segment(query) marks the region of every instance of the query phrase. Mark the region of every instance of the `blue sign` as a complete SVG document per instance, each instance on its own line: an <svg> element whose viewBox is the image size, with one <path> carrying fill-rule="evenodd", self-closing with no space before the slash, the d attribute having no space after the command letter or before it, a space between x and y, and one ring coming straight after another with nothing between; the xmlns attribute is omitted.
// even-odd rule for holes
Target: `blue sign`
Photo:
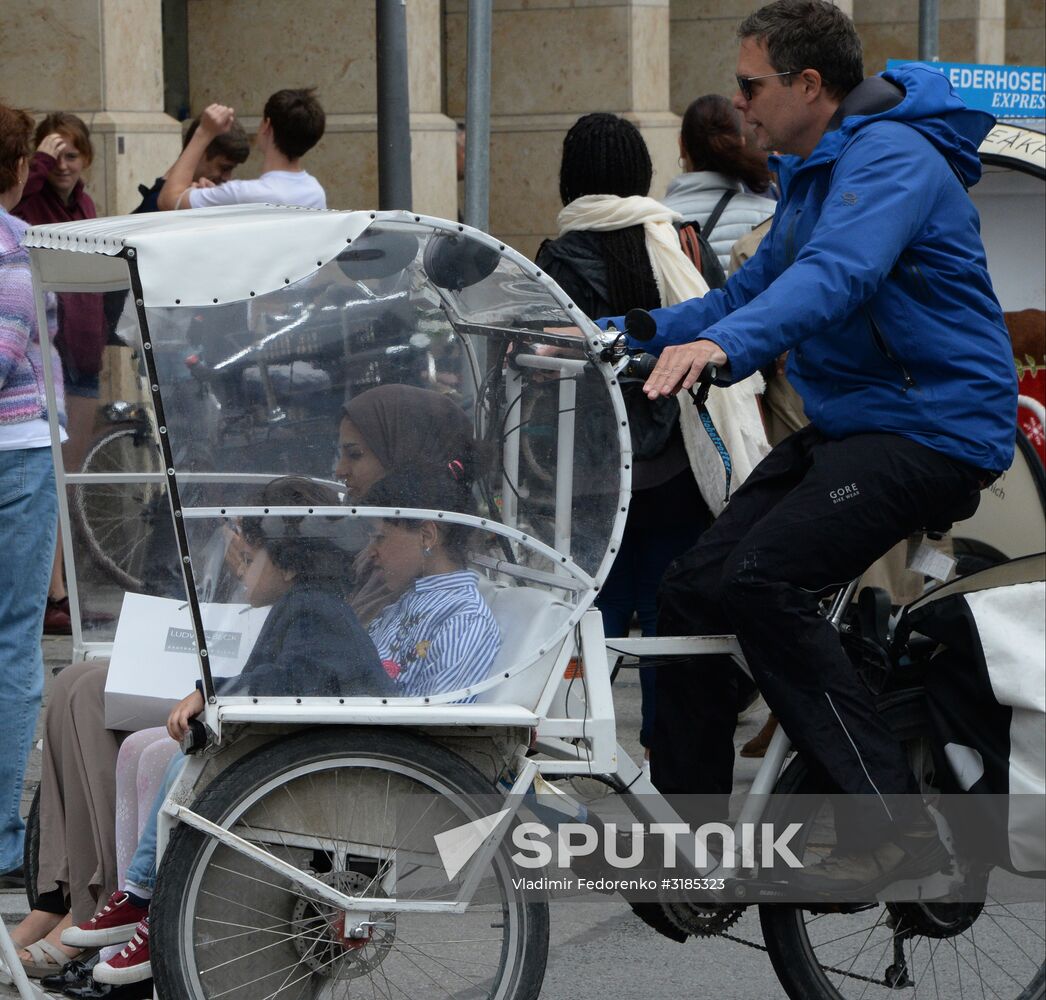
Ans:
<svg viewBox="0 0 1046 1000"><path fill-rule="evenodd" d="M1025 117L1042 118L1046 109L1046 67L1010 66L938 62L924 64L945 74L959 97L963 99L969 107L988 112L998 117L1013 118ZM889 69L914 61L892 59L886 64Z"/></svg>

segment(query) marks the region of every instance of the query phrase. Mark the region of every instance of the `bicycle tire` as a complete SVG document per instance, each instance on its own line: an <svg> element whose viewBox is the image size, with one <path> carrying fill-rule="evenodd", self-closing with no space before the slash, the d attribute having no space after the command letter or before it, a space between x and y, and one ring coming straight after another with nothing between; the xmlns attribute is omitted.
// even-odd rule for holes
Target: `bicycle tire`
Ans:
<svg viewBox="0 0 1046 1000"><path fill-rule="evenodd" d="M138 591L142 590L149 525L146 515L161 487L155 484L76 485L70 512L93 562L115 582L127 590ZM161 468L159 455L152 441L137 425L118 427L97 440L88 451L81 468L82 473L128 472L136 471L155 472Z"/></svg>
<svg viewBox="0 0 1046 1000"><path fill-rule="evenodd" d="M39 784L35 791L25 822L25 828L23 852L23 873L27 902L30 911L37 909L40 839L40 789Z"/></svg>
<svg viewBox="0 0 1046 1000"><path fill-rule="evenodd" d="M152 969L159 996L171 1000L206 1000L218 994L233 1000L320 994L333 1000L342 995L338 984L376 973L361 993L346 985L344 996L370 995L369 984L382 996L455 995L463 979L467 997L485 995L503 1000L537 1000L544 974L549 931L547 903L526 901L513 889L505 851L500 849L465 915L396 914L388 932L388 914L372 917L387 926L355 954L345 955L343 939L330 940L333 915L277 875L182 824L175 829L163 858L151 911ZM435 741L407 732L342 727L301 732L267 745L230 765L200 795L193 807L200 815L265 842L269 851L284 852L300 867L299 855L313 849L312 869L319 870L313 841L325 844L323 852L332 862L326 878L358 877L359 861L342 843L361 853L376 815L367 798L386 781L385 802L395 774L394 793L416 786L442 796L492 795L492 786L474 767ZM428 881L440 873L389 841L387 858L378 853L363 894L380 894L383 874L392 871L396 897L409 895L407 881L419 871L420 899L441 892ZM497 962L461 957L489 941ZM333 803L334 828L318 830L329 817L316 803ZM482 976L494 965L491 988L469 979ZM437 947L450 950L442 963L425 953ZM490 936L494 927L505 932L499 944ZM440 980L438 989L426 983L425 976ZM220 936L232 923L239 928L230 935ZM467 932L482 929L484 940ZM284 984L271 987L280 974ZM288 821L301 818L300 828Z"/></svg>
<svg viewBox="0 0 1046 1000"><path fill-rule="evenodd" d="M854 981L852 996L870 1000L896 995L897 988L886 985L887 948L892 935L877 956L883 968L867 966L860 961L860 953L852 957L848 970L840 969L839 952L818 954L808 929L814 919L831 924L827 945L839 944L846 937L854 936L866 944L873 939L883 917L881 913L865 934L865 924L870 924L873 907L855 913L813 914L801 907L781 904L760 905L760 920L765 945L780 983L791 1000L847 1000L848 994L841 992L843 981ZM901 741L911 746L927 737L929 724L922 690L912 689L895 692L881 699L879 709L890 728ZM938 944L952 942L954 949L947 947L943 961L949 961L958 971L959 991L941 987L933 962L937 950L927 945L928 961L918 969L914 957L920 945L912 945L911 971L916 973L913 992L904 992L908 997L982 996L981 989L963 989L963 966L955 939L938 939ZM775 786L775 795L788 796L818 791L815 779L801 756L795 757ZM1029 966L1026 985L1015 998L990 987L983 995L1018 1000L1042 1000L1046 981L1046 965L1040 964L1037 970ZM998 979L1013 978L1012 968L997 973L998 960L989 956L983 967ZM967 963L980 978L983 964L977 959ZM834 936L840 924L847 924L843 937ZM977 952L976 934L971 932L973 950ZM852 930L855 922L862 922L860 930ZM982 914L992 920L986 909ZM977 926L978 916L970 930Z"/></svg>

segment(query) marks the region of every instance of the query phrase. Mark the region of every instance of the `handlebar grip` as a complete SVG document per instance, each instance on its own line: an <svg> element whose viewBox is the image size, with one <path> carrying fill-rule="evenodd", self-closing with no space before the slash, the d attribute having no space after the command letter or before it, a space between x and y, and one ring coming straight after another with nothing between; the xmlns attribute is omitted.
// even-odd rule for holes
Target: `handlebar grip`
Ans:
<svg viewBox="0 0 1046 1000"><path fill-rule="evenodd" d="M645 353L641 353L631 357L620 373L621 377L642 380L646 380L654 370L658 360L655 356Z"/></svg>
<svg viewBox="0 0 1046 1000"><path fill-rule="evenodd" d="M621 377L646 380L652 373L657 364L658 358L648 353L640 353L631 357L620 373ZM710 363L702 371L697 381L697 385L707 388L715 384L720 377L721 372L718 366Z"/></svg>

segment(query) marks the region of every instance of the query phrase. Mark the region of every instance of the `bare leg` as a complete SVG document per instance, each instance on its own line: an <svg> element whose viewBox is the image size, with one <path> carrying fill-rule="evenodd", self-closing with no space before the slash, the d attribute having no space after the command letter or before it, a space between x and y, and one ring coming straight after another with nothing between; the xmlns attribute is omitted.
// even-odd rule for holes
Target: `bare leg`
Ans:
<svg viewBox="0 0 1046 1000"><path fill-rule="evenodd" d="M51 579L49 584L48 597L51 601L60 601L67 597L63 568L63 548L62 539L60 533L56 537L56 543L55 556L52 568Z"/></svg>
<svg viewBox="0 0 1046 1000"><path fill-rule="evenodd" d="M64 918L62 914L52 913L41 910L32 910L18 925L10 930L11 939L19 949L48 935L59 925Z"/></svg>

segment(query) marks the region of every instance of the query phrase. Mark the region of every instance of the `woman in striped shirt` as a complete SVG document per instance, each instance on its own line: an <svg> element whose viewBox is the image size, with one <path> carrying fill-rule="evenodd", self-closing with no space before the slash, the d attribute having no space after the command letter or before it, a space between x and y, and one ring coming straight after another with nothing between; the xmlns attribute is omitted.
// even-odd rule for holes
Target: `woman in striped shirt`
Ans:
<svg viewBox="0 0 1046 1000"><path fill-rule="evenodd" d="M372 541L374 562L390 591L403 595L382 611L367 628L386 670L404 696L424 696L463 690L462 702L475 700L468 688L487 678L501 645L500 631L489 608L478 591L478 574L465 569L469 530L463 526L434 520L387 519L379 522ZM467 512L471 506L470 484L463 461L453 460L446 465L395 472L384 479L367 495L367 505Z"/></svg>

